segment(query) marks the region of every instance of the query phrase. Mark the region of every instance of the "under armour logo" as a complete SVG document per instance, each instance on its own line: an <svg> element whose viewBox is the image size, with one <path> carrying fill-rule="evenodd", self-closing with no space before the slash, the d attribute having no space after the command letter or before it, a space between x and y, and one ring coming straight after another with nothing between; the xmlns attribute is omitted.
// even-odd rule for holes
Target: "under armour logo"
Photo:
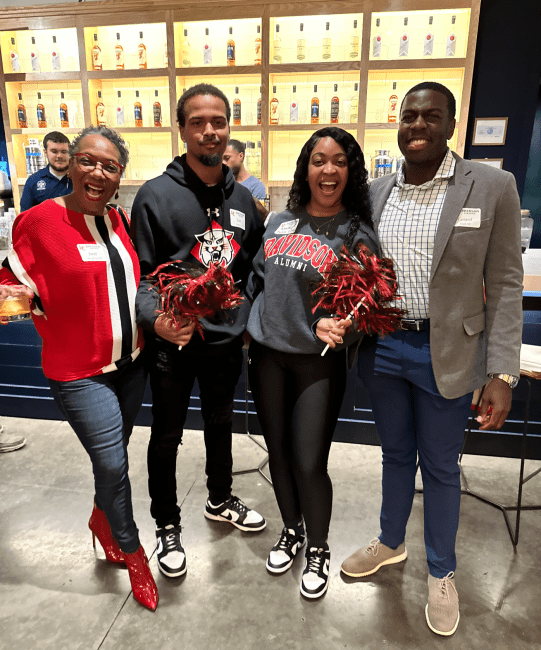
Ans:
<svg viewBox="0 0 541 650"><path fill-rule="evenodd" d="M219 208L215 208L212 210L209 208L207 208L207 213L209 218L211 218L211 215L214 215L214 217L216 220L219 216Z"/></svg>

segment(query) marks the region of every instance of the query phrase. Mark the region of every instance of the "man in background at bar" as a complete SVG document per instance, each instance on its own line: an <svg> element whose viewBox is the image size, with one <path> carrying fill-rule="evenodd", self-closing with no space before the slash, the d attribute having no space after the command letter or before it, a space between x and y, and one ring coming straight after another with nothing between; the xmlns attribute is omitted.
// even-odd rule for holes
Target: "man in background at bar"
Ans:
<svg viewBox="0 0 541 650"><path fill-rule="evenodd" d="M261 181L247 171L244 165L245 155L245 145L238 140L230 139L223 156L223 161L232 171L237 182L247 187L255 198L263 201L266 197L266 192L265 187Z"/></svg>
<svg viewBox="0 0 541 650"><path fill-rule="evenodd" d="M63 133L55 131L47 134L43 141L43 147L49 164L33 174L26 180L21 200L21 212L41 203L47 199L66 195L72 193L72 183L67 174L69 162L69 140Z"/></svg>
<svg viewBox="0 0 541 650"><path fill-rule="evenodd" d="M145 183L138 192L132 208L132 235L140 260L142 274L136 302L137 320L145 331L146 349L153 399L153 421L148 452L149 489L152 515L156 521L157 559L160 572L169 577L178 577L186 573L186 556L182 545L180 511L177 501L176 472L177 455L195 381L199 384L204 431L208 496L204 512L207 519L228 522L245 532L260 531L266 526L265 519L232 494L232 425L234 393L242 368L242 339L250 307L247 300L227 317L221 315L201 320L205 337L194 331L194 324L187 321L178 329L167 314L158 314L161 307L160 299L147 277L162 263L179 260L205 268L216 262L228 268L242 293L252 267L252 261L262 242L263 226L250 191L235 181L232 171L221 162L229 137L230 107L226 97L216 86L199 84L184 92L178 103L177 114L181 137L187 146L187 153L173 160L162 175Z"/></svg>
<svg viewBox="0 0 541 650"><path fill-rule="evenodd" d="M377 179L371 185L373 216L384 255L393 259L402 300L397 305L406 310L401 329L379 340L367 336L359 354L359 374L369 393L383 454L381 534L342 563L342 570L347 576L362 577L406 559L405 534L414 498L417 458L423 479L424 533L429 574L426 619L430 630L445 637L454 633L459 623L459 601L454 578L456 566L455 545L460 509L460 471L458 460L471 407L473 391L486 384L477 419L482 430L501 428L510 409L512 388L518 383L522 324L522 276L520 202L513 174L461 159L446 146L455 129L456 100L449 89L435 82L424 82L407 91L400 110L398 145L406 160L398 173ZM484 540L475 540L480 549Z"/></svg>

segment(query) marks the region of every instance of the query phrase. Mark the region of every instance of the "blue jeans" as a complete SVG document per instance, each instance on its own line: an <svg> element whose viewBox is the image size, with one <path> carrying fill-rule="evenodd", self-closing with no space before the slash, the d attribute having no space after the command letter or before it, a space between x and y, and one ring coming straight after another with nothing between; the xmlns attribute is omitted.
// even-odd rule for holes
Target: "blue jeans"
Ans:
<svg viewBox="0 0 541 650"><path fill-rule="evenodd" d="M394 549L404 541L415 490L416 463L418 458L423 481L425 547L430 575L440 579L456 569L455 543L459 519L460 497L460 474L458 460L470 411L472 392L453 400L444 398L437 389L432 369L428 332L401 332L393 333L377 344L367 337L359 354L359 376L369 393L375 421L383 452L381 527L380 542Z"/></svg>
<svg viewBox="0 0 541 650"><path fill-rule="evenodd" d="M49 379L49 384L56 402L90 457L94 473L96 505L103 510L110 524L113 536L124 553L136 552L140 545L138 531L133 518L130 484L128 474L128 460L127 447L135 419L142 403L147 378L140 357L133 362L117 371L73 381L57 381Z"/></svg>

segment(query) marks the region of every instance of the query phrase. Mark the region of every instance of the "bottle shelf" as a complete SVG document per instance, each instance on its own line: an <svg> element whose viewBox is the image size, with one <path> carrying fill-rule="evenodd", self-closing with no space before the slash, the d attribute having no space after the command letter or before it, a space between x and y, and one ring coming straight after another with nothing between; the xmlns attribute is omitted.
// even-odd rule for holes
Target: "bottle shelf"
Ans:
<svg viewBox="0 0 541 650"><path fill-rule="evenodd" d="M423 68L437 69L444 68L463 68L466 64L466 59L462 58L428 59L410 59L388 60L370 60L369 65L369 71L384 70L416 69Z"/></svg>
<svg viewBox="0 0 541 650"><path fill-rule="evenodd" d="M175 69L176 76L184 76L188 77L193 76L204 76L204 77L220 75L224 75L224 66L204 66L200 67L180 67ZM261 76L262 70L261 66L242 66L231 66L226 69L229 75L257 75Z"/></svg>
<svg viewBox="0 0 541 650"><path fill-rule="evenodd" d="M144 78L161 76L165 76L169 73L167 68L151 68L147 69L109 70L96 71L94 70L86 72L88 79L99 79L108 80L140 78Z"/></svg>
<svg viewBox="0 0 541 650"><path fill-rule="evenodd" d="M35 83L42 81L54 81L61 82L80 81L81 73L68 71L66 72L58 72L23 73L5 73L5 83L16 82L20 83L29 82Z"/></svg>

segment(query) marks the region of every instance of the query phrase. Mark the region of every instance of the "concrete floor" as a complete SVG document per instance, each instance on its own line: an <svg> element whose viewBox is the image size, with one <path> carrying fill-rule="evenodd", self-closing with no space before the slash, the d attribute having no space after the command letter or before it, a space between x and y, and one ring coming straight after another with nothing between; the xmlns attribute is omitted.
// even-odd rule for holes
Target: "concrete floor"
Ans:
<svg viewBox="0 0 541 650"><path fill-rule="evenodd" d="M209 522L202 514L206 496L202 433L187 431L178 462L179 499L183 501L183 533L189 572L177 581L159 575L154 557L150 560L161 598L156 613L143 609L131 596L127 570L107 563L100 547L95 556L87 524L93 497L91 468L86 455L66 422L1 418L6 429L27 436L26 447L0 456L0 648L38 650L150 650L167 647L180 650L287 649L296 650L360 648L370 650L435 649L516 650L541 648L541 567L539 563L541 511L523 512L518 552L514 552L501 513L469 496L463 497L457 548L459 565L456 581L461 603L461 622L454 637L438 637L427 628L424 615L427 573L422 536L422 496L416 496L407 535L408 560L362 580L342 578L338 569L343 558L378 534L381 465L379 448L337 443L331 448L330 471L334 484L334 508L329 541L332 554L330 589L324 598L310 603L298 594L302 560L298 559L289 573L275 577L266 573L265 558L280 533L281 524L272 488L258 473L235 477L234 492L265 515L269 526L259 534L242 533L226 523ZM154 525L150 517L146 481L146 445L150 430L137 426L130 447L131 475L136 519L147 554L154 553ZM467 456L464 463L471 487L511 502L519 461ZM244 435L234 436L235 470L253 467L265 453ZM525 503L541 502L541 479L538 475L526 486ZM540 464L530 462L530 472Z"/></svg>

